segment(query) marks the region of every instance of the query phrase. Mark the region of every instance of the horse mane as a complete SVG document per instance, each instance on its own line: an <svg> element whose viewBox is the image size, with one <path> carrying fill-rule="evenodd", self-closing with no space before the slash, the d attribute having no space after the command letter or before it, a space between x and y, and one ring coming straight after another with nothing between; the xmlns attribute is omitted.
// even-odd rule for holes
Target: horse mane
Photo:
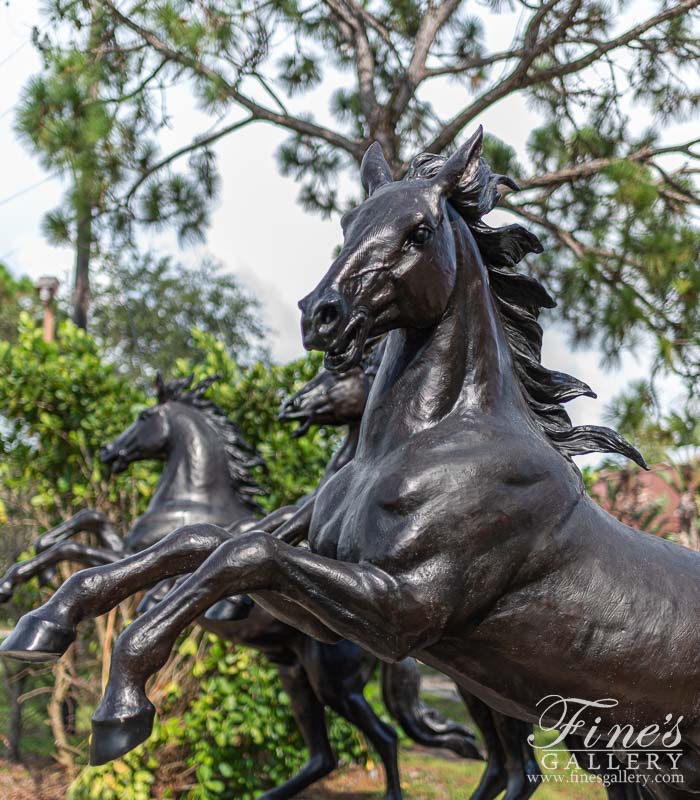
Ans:
<svg viewBox="0 0 700 800"><path fill-rule="evenodd" d="M222 408L205 396L206 391L220 376L215 373L192 386L193 375L164 383L158 374L156 385L158 403L177 401L197 409L217 434L224 447L230 479L235 490L241 497L245 505L253 512L263 511L255 498L263 493L251 471L255 467L266 467L265 462L252 445L247 442L237 425L230 419Z"/></svg>
<svg viewBox="0 0 700 800"><path fill-rule="evenodd" d="M472 179L461 183L448 202L468 226L477 244L488 273L491 293L503 325L517 375L526 401L536 422L552 445L567 458L587 453L600 452L621 454L647 469L642 455L617 432L607 427L590 425L574 426L562 404L580 396L597 397L590 387L573 376L546 368L541 364L542 330L537 318L543 308L552 308L557 305L539 281L514 269L527 254L543 252L539 238L517 223L495 229L483 222L481 218L495 208L499 199L498 185L518 189L517 184L506 176L494 173L482 158L479 167ZM414 157L404 180L432 178L447 160L444 156L424 153Z"/></svg>

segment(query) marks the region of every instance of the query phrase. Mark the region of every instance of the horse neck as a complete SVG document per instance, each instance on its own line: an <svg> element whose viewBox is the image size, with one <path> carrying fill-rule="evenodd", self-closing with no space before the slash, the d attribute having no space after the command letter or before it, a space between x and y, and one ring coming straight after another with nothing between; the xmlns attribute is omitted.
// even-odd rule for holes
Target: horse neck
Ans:
<svg viewBox="0 0 700 800"><path fill-rule="evenodd" d="M451 212L452 228L455 242L457 267L454 287L444 314L436 325L425 329L398 329L389 335L385 354L370 395L358 446L358 456L384 452L418 431L435 425L450 413L488 414L508 405L524 412L524 403L514 370L509 347L491 295L487 272L475 242L465 223Z"/></svg>
<svg viewBox="0 0 700 800"><path fill-rule="evenodd" d="M227 461L228 457L220 438L203 416L201 411L180 404L177 413L172 413L171 422L172 431L164 469L148 508L150 512L165 504L195 504L231 508L231 514L244 510L244 504L237 494L231 480Z"/></svg>
<svg viewBox="0 0 700 800"><path fill-rule="evenodd" d="M359 420L348 425L346 437L338 450L334 454L328 463L322 480L329 478L337 472L354 458L358 446L360 427L360 422Z"/></svg>

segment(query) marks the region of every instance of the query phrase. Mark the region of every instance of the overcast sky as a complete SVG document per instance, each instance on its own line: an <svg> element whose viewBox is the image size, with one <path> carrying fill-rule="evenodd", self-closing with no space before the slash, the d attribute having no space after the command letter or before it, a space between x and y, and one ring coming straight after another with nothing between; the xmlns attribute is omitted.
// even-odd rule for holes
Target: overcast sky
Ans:
<svg viewBox="0 0 700 800"><path fill-rule="evenodd" d="M278 175L274 153L286 134L259 123L220 141L216 146L223 186L205 246L180 252L174 237L165 235L147 242L161 253L169 253L189 263L209 254L221 261L262 300L266 320L271 329L270 347L276 359L286 360L301 354L297 301L315 285L329 266L333 249L341 239L337 219L323 220L296 206L297 187L292 180ZM40 61L30 41L32 24L42 26L38 0L14 0L0 7L0 150L3 166L0 187L0 260L18 274L53 274L67 282L74 257L69 249L48 246L39 228L44 214L59 203L63 190L61 180L50 177L14 134L14 106L28 77L40 69ZM605 372L595 351L572 351L565 331L546 324L544 360L548 367L564 370L588 382L606 401L631 381L647 375L649 363L644 353L627 354L618 368ZM539 120L520 98L509 98L478 119L489 132L501 137L523 154L526 137ZM172 103L173 125L163 136L163 150L168 151L210 126L212 121L196 112L187 93L181 92ZM454 84L443 84L430 97L439 111L448 114L464 101L464 91ZM569 405L575 423L600 423L603 402L583 398ZM489 43L496 47L508 44L513 20L504 19L498 30L489 30ZM322 91L313 98L315 112L323 117L325 98ZM666 401L670 403L678 387L672 381L665 384ZM632 4L638 15L648 3L640 0Z"/></svg>

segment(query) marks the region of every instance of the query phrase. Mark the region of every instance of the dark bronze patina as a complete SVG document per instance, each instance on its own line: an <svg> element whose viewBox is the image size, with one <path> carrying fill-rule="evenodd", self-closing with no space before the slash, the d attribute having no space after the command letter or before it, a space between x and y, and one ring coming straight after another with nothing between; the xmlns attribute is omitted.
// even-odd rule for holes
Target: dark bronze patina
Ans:
<svg viewBox="0 0 700 800"><path fill-rule="evenodd" d="M324 481L354 457L359 437L361 420L372 383L380 365L384 349L384 340L374 346L358 366L342 372L323 370L311 381L283 404L280 418L300 423L294 435L304 435L312 425L334 425L347 424L349 433L329 464ZM532 725L495 712L472 694L459 687L457 688L473 719L479 727L486 747L487 765L471 800L484 800L497 797L505 790L504 799L509 800L524 800L533 794L540 785L534 778L541 773L528 737L533 733ZM420 675L413 659L403 659L401 670L383 669L384 698L392 714L415 741L429 744L415 724L432 718L435 712L421 703L419 693ZM407 714L406 704L418 704Z"/></svg>
<svg viewBox="0 0 700 800"><path fill-rule="evenodd" d="M573 427L561 404L590 390L578 380L541 366L538 312L553 303L539 282L511 271L524 255L541 250L538 240L519 226L493 230L480 219L496 202L499 181L480 158L481 131L446 161L429 155L415 162L407 180L394 182L377 144L365 156L361 174L370 198L343 219L344 246L322 281L301 303L304 345L325 350L327 366L342 371L358 364L367 336L389 332L385 355L370 394L354 459L325 483L312 500L275 532L253 531L222 543L222 530L212 525L185 526L138 556L76 574L42 607L23 618L3 647L15 656L56 657L73 637L80 621L100 614L160 576L197 570L170 596L123 632L114 650L109 685L94 718L95 730L133 746L149 732L154 711L145 694L146 679L164 664L179 633L216 600L244 591L280 618L323 641L351 640L387 662L417 655L500 712L529 721L539 720L538 702L546 695L617 699L617 706L599 710L601 732L616 724L644 727L682 716L678 785L653 781L672 770L668 757L642 772L651 778L643 796L678 799L700 790L700 554L622 525L589 500L571 455L598 450L621 453L641 463L638 452L611 430L594 426Z"/></svg>

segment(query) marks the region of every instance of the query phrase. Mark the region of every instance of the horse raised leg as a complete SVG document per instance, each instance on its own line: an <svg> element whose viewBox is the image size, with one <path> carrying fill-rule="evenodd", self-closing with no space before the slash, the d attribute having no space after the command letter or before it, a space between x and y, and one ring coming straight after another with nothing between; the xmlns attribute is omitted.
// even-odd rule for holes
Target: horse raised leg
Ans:
<svg viewBox="0 0 700 800"><path fill-rule="evenodd" d="M267 603L279 593L284 601L287 620L293 619L298 628L307 630L315 620L314 637L323 638L324 626L338 637L354 639L381 659L398 660L405 657L418 632L430 622L431 614L418 613L416 590L405 594L398 581L372 565L338 562L286 544L263 533L253 532L225 542L178 590L132 624L120 637L114 649L107 691L93 718L93 763L103 763L124 754L150 735L155 710L145 695L146 680L163 666L178 635L213 603L233 592L262 592ZM67 588L56 604L39 609L40 618L60 625L73 636L76 621L102 613L151 580L191 568L223 533L213 525L181 529L153 548L113 566L84 571L89 577ZM18 628L3 648L21 657L21 649L34 641ZM154 556L157 547L162 558Z"/></svg>
<svg viewBox="0 0 700 800"><path fill-rule="evenodd" d="M36 554L40 554L57 544L65 541L82 532L94 534L98 539L101 547L116 552L124 552L123 540L106 516L100 512L93 509L85 509L80 511L72 517L40 535L35 541L33 545ZM5 585L4 580L0 578L0 603L8 601L12 595L12 587L25 582L35 575L39 577L40 585L44 586L51 582L57 573L53 566L45 566L38 572L33 572L25 578L23 572L13 573L15 582L11 585ZM96 559L86 560L79 558L73 558L64 560L74 560L81 564L91 565L107 563Z"/></svg>
<svg viewBox="0 0 700 800"><path fill-rule="evenodd" d="M30 559L13 564L0 579L0 604L10 600L16 587L27 582L35 576L44 574L56 564L68 561L90 566L110 564L122 558L122 554L106 548L95 547L72 541L60 541Z"/></svg>
<svg viewBox="0 0 700 800"><path fill-rule="evenodd" d="M212 524L180 528L146 550L124 558L115 555L112 563L83 570L71 576L45 604L23 616L13 631L0 648L3 655L24 660L49 660L61 656L75 639L77 625L85 619L100 616L140 590L149 587L162 579L190 572L195 569L223 542L229 540L228 532Z"/></svg>
<svg viewBox="0 0 700 800"><path fill-rule="evenodd" d="M67 520L50 530L40 535L35 542L34 546L37 554L82 532L91 533L97 537L102 547L118 552L124 552L124 542L110 521L103 513L93 509L83 509Z"/></svg>

